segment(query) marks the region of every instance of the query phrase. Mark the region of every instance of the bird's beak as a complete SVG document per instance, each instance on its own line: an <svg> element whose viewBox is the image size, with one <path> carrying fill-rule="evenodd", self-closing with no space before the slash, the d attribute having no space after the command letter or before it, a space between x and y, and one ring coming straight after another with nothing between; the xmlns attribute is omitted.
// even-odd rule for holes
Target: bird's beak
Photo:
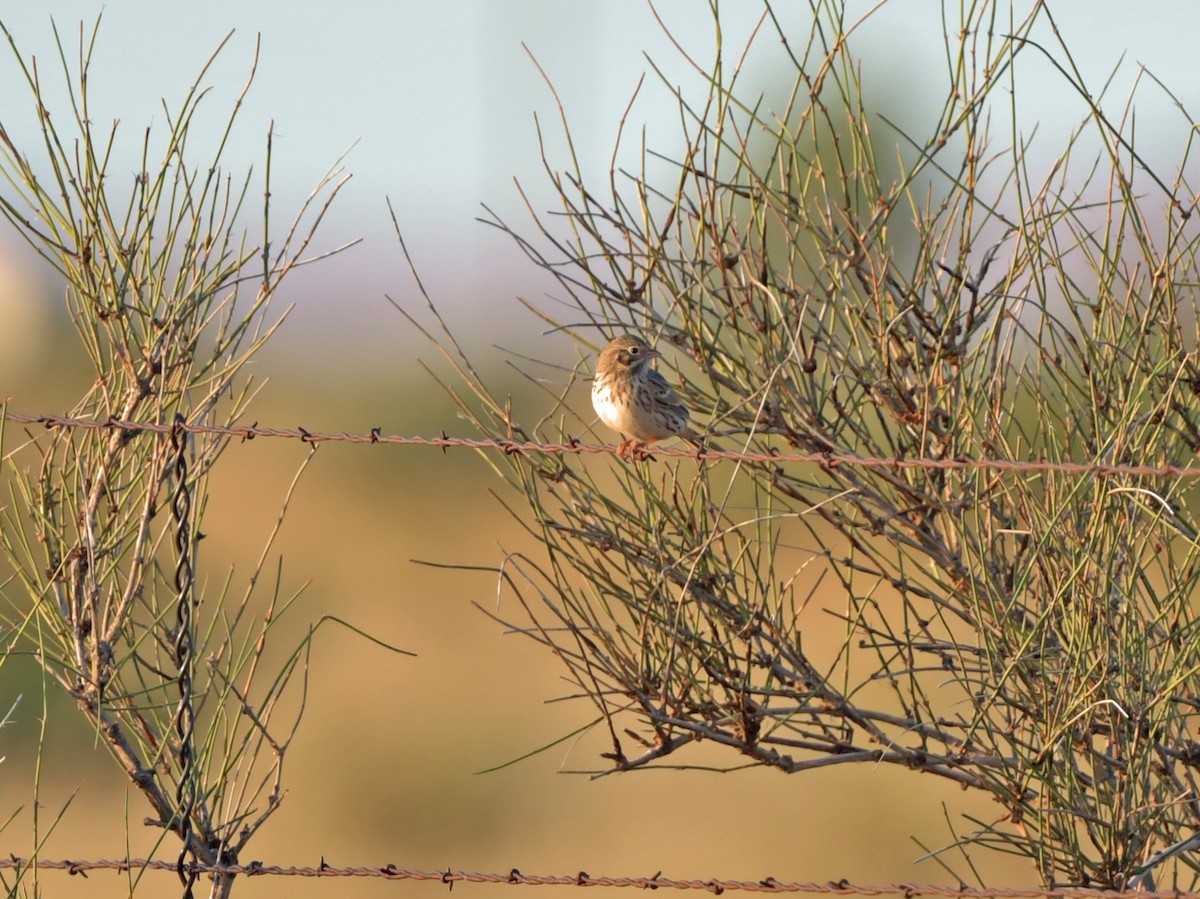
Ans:
<svg viewBox="0 0 1200 899"><path fill-rule="evenodd" d="M659 357L663 356L661 352L654 348L648 348L648 355L650 358Z"/></svg>

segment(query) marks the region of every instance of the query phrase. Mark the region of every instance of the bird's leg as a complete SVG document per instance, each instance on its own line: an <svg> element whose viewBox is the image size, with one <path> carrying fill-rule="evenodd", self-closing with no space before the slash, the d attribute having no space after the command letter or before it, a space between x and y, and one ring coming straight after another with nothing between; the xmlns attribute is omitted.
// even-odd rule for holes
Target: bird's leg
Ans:
<svg viewBox="0 0 1200 899"><path fill-rule="evenodd" d="M628 438L621 443L617 448L616 452L619 457L627 461L641 461L653 458L647 450L649 443L643 443L634 438Z"/></svg>
<svg viewBox="0 0 1200 899"><path fill-rule="evenodd" d="M627 438L617 447L616 454L623 459L628 460L631 448L637 444L636 440L632 438Z"/></svg>
<svg viewBox="0 0 1200 899"><path fill-rule="evenodd" d="M635 461L640 461L653 460L653 456L650 454L649 449L650 444L656 442L652 440L644 443L634 441L630 451L630 457Z"/></svg>

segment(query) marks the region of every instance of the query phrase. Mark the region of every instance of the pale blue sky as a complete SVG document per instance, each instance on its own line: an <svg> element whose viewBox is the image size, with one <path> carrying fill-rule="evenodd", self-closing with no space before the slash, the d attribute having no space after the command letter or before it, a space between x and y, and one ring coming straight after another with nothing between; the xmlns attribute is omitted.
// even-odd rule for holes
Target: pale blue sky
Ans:
<svg viewBox="0 0 1200 899"><path fill-rule="evenodd" d="M299 303L296 328L318 325L334 340L370 340L399 323L381 298L386 291L402 300L410 286L391 237L384 199L391 196L423 274L439 300L457 307L471 305L512 322L522 317L512 297L538 283L531 268L504 237L476 222L481 202L521 220L513 178L519 178L543 209L554 205L537 153L532 114L539 113L557 163L565 166L553 100L520 43L525 42L552 78L564 101L585 171L604 177L620 117L650 55L697 97L702 89L668 44L647 3L570 0L443 2L249 3L226 0L196 4L122 0L52 0L44 3L10 4L0 15L25 54L37 54L45 80L61 79L53 57L51 16L73 49L81 20L89 27L105 8L93 69L94 119L120 118L126 146L135 147L144 125L162 126L161 97L176 104L202 63L231 28L237 31L211 77L213 113L225 109L245 79L257 33L263 37L259 71L227 162L260 165L267 122L275 120L274 197L280 224L330 164L357 140L345 166L354 176L323 232L323 247L361 236L365 244L296 278L286 299ZM1194 49L1200 39L1200 16L1183 0L1138 5L1112 0L1050 4L1088 79L1098 86L1124 51L1127 61L1109 102L1118 109L1141 62L1150 65L1191 109L1200 109L1200 83ZM940 2L899 0L890 4L859 34L869 89L914 110L945 81ZM1023 106L1026 131L1037 125L1046 141L1078 118L1076 100L1059 89L1049 67L1030 66ZM650 77L630 124L647 128L651 145L669 154L678 147L678 114L668 93ZM705 59L711 55L714 32L706 5L690 0L665 0L656 7L681 42ZM13 69L5 51L0 57L0 117L19 144L31 124L27 94L12 88ZM1164 161L1178 159L1187 131L1151 89L1139 101L1139 128L1169 121L1172 132L1163 142ZM750 57L743 83L754 92L768 86L780 56L778 41L767 35ZM722 3L726 47L738 47L762 10L756 2ZM796 41L804 42L806 17L795 3ZM870 4L850 3L858 14Z"/></svg>

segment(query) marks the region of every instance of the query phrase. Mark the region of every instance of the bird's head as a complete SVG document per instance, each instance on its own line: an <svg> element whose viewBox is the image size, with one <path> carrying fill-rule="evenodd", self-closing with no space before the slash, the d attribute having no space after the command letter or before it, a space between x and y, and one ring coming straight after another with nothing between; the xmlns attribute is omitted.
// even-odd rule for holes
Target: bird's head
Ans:
<svg viewBox="0 0 1200 899"><path fill-rule="evenodd" d="M631 335L620 335L612 340L601 353L597 365L597 371L602 374L623 370L636 371L649 364L652 359L662 355L638 337Z"/></svg>

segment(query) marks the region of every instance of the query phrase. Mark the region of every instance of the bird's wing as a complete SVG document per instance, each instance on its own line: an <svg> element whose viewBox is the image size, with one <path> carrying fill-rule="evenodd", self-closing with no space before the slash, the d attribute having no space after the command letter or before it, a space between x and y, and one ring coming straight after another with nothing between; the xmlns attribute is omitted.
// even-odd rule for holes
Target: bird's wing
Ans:
<svg viewBox="0 0 1200 899"><path fill-rule="evenodd" d="M688 410L676 393L657 370L652 369L648 370L648 379L655 402L661 406L677 410L685 422L689 419Z"/></svg>

